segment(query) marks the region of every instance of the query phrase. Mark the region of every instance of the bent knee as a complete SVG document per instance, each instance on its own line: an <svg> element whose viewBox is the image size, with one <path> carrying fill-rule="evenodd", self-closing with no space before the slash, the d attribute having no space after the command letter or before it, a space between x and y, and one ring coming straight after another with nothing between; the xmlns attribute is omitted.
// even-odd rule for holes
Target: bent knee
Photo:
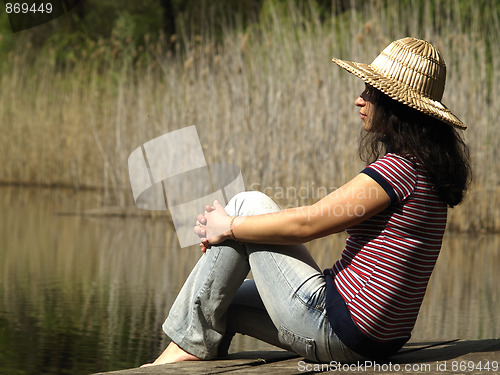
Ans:
<svg viewBox="0 0 500 375"><path fill-rule="evenodd" d="M229 215L238 216L245 216L269 213L280 211L279 206L267 195L259 191L245 191L237 194L230 200L226 208Z"/></svg>

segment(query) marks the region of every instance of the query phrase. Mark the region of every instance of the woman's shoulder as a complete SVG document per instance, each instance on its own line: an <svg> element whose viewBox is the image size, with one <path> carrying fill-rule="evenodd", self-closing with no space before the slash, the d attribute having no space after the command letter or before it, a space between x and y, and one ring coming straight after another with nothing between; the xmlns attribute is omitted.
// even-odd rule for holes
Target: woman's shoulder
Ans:
<svg viewBox="0 0 500 375"><path fill-rule="evenodd" d="M401 201L408 197L415 189L418 177L418 168L415 162L411 156L392 153L388 153L366 167L363 173L367 174L384 187L386 183L390 185L399 201Z"/></svg>
<svg viewBox="0 0 500 375"><path fill-rule="evenodd" d="M387 168L395 171L400 170L403 172L410 174L417 174L420 164L417 159L417 158L412 155L408 154L403 154L391 153L389 152L376 161L369 165L367 167L378 168Z"/></svg>

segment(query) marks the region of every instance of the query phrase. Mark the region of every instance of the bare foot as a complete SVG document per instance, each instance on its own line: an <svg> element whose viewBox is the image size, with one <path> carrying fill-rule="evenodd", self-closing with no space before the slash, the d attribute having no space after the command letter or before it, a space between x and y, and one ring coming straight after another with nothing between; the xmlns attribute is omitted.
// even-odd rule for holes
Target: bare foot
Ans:
<svg viewBox="0 0 500 375"><path fill-rule="evenodd" d="M142 365L141 368L144 367L154 366L169 363L200 360L201 359L185 351L172 341L164 351L153 363L147 364Z"/></svg>

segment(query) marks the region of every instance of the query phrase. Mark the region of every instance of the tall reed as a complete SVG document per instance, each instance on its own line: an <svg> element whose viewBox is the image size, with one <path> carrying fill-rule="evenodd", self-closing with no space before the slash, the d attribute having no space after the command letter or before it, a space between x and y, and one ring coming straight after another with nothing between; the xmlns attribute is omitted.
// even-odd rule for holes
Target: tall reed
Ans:
<svg viewBox="0 0 500 375"><path fill-rule="evenodd" d="M403 2L384 2L372 0L364 9L352 9L339 16L322 21L311 2L299 7L293 3L265 2L259 23L246 28L236 26L215 37L209 26L203 35L179 35L171 40L161 40L136 51L128 48L127 35L118 26L110 41L94 44L65 70L56 64L56 51L48 49L34 60L21 47L6 58L1 78L0 137L0 182L100 188L104 193L103 205L132 205L126 160L131 151L146 141L173 130L196 124L208 163L227 161L239 165L248 188L264 190L285 205L307 203L321 197L316 194L338 187L362 168L356 152L360 124L353 102L363 87L362 82L330 63L332 56L369 63L392 40L410 35L429 40L439 48L448 64L447 89L443 100L469 127L465 134L472 150L475 172L473 188L466 203L450 212L450 227L462 230L499 230L499 166L495 161L499 139L494 101L499 95L500 49L500 27L497 14L493 12L485 19L477 8L465 17L456 1ZM305 187L305 194L280 195L289 186Z"/></svg>

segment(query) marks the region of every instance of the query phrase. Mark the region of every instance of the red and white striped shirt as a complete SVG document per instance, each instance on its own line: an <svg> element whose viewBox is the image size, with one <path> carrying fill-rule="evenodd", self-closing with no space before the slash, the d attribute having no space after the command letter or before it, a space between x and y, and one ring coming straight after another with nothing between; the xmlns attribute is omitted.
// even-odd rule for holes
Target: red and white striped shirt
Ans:
<svg viewBox="0 0 500 375"><path fill-rule="evenodd" d="M447 207L438 197L423 167L412 157L389 153L362 171L374 179L384 188L391 198L391 203L388 208L369 219L347 230L349 236L341 258L334 265L330 271L337 289L344 300L354 322L360 330L375 340L382 342L409 337L417 318L430 276L440 251L443 236L446 225Z"/></svg>

